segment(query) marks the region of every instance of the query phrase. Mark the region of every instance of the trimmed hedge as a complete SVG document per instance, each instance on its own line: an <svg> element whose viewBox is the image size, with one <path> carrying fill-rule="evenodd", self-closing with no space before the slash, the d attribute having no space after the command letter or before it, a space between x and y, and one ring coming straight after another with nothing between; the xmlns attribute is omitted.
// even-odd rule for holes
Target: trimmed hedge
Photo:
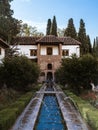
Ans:
<svg viewBox="0 0 98 130"><path fill-rule="evenodd" d="M0 111L0 130L7 130L12 126L16 119L26 106L29 102L31 98L33 95L33 93L31 92L29 92L19 98L18 100L3 110Z"/></svg>
<svg viewBox="0 0 98 130"><path fill-rule="evenodd" d="M64 92L74 100L82 116L88 123L88 124L93 128L91 129L98 130L98 110L92 106L86 101L85 101L71 92L65 90Z"/></svg>

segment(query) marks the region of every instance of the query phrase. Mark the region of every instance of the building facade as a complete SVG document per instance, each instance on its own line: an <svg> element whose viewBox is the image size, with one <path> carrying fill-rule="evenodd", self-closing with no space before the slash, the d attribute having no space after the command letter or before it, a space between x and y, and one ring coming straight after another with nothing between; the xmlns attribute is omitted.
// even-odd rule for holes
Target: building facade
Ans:
<svg viewBox="0 0 98 130"><path fill-rule="evenodd" d="M3 41L0 37L0 63L2 63L2 60L5 56L5 49L10 47L9 46L5 41Z"/></svg>
<svg viewBox="0 0 98 130"><path fill-rule="evenodd" d="M48 36L40 37L17 37L12 41L12 45L16 45L17 49L18 49L18 53L21 55L25 55L26 56L31 60L37 62L38 65L40 66L41 72L39 79L39 81L44 81L48 79L56 80L55 79L54 74L56 70L60 65L63 58L71 57L73 55L71 54L76 54L77 57L81 56L80 55L80 45L81 43L74 39L70 37L62 37L62 38L51 35L46 35Z"/></svg>

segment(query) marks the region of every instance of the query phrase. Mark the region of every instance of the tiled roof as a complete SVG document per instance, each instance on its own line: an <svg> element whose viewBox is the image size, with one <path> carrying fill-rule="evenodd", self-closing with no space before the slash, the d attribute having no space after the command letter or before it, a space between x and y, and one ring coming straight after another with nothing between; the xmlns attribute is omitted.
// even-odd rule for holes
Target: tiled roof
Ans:
<svg viewBox="0 0 98 130"><path fill-rule="evenodd" d="M63 43L63 41L62 41L57 37L53 35L48 35L46 36L45 36L37 40L36 43L47 44L51 43L50 44L52 43L53 44Z"/></svg>
<svg viewBox="0 0 98 130"><path fill-rule="evenodd" d="M17 44L15 45L35 45L39 43L42 45L53 45L51 44L56 45L58 45L60 43L64 45L78 45L82 44L78 41L70 37L58 37L51 35L46 35L48 36L40 37L17 37L12 40L11 45L15 44L13 45Z"/></svg>
<svg viewBox="0 0 98 130"><path fill-rule="evenodd" d="M63 38L59 38L63 43L65 45L80 45L82 44L78 41L70 37L61 37Z"/></svg>
<svg viewBox="0 0 98 130"><path fill-rule="evenodd" d="M26 37L17 37L13 38L12 42L11 40L11 45L15 44L14 45L16 44L17 45L31 45L36 44L36 40L37 40L41 37L30 37L24 36Z"/></svg>
<svg viewBox="0 0 98 130"><path fill-rule="evenodd" d="M4 48L8 48L9 46L7 43L0 38L0 46Z"/></svg>

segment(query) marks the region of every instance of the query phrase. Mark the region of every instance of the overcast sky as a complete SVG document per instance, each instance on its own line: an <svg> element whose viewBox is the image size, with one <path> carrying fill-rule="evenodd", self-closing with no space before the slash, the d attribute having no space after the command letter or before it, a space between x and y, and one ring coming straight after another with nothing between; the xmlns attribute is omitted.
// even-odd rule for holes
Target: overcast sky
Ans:
<svg viewBox="0 0 98 130"><path fill-rule="evenodd" d="M95 37L98 36L98 0L13 0L11 3L11 9L13 9L14 13L14 17L18 19L23 21L24 23L28 23L29 25L36 26L38 31L40 31L44 33L46 32L46 29L47 21L49 18L52 19L54 15L56 16L57 26L62 29L67 27L68 21L71 18L73 18L75 27L78 32L79 28L79 23L81 18L83 19L85 23L86 33L87 35L88 33L90 37L92 42Z"/></svg>

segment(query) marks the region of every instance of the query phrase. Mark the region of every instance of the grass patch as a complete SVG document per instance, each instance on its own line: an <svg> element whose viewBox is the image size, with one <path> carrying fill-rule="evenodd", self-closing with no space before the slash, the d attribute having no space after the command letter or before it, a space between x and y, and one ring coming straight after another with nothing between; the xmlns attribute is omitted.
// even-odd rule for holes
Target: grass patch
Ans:
<svg viewBox="0 0 98 130"><path fill-rule="evenodd" d="M91 104L77 96L71 92L67 90L64 91L64 92L73 99L77 106L82 116L86 121L92 128L92 129L97 130L98 130L98 109L94 108Z"/></svg>
<svg viewBox="0 0 98 130"><path fill-rule="evenodd" d="M2 95L2 101L1 99L2 106L0 112L0 130L8 130L14 123L17 118L21 113L29 102L32 97L35 93L37 91L40 89L41 85L37 85L31 92L26 92L28 93L23 94L20 96L19 92L17 96L16 95L17 93L18 92L14 92L15 95L13 95L13 92L11 93L12 92L8 92L8 90L4 90L3 94ZM7 97L11 98L10 99L10 100L8 99L7 101ZM14 100L13 97L14 96L15 96L17 97L14 97ZM12 97L12 101L11 99Z"/></svg>
<svg viewBox="0 0 98 130"><path fill-rule="evenodd" d="M20 113L21 113L28 103L33 95L33 93L31 92L28 93L20 97L17 101L10 105L6 108L0 111L0 130L6 130L10 128L13 124Z"/></svg>

